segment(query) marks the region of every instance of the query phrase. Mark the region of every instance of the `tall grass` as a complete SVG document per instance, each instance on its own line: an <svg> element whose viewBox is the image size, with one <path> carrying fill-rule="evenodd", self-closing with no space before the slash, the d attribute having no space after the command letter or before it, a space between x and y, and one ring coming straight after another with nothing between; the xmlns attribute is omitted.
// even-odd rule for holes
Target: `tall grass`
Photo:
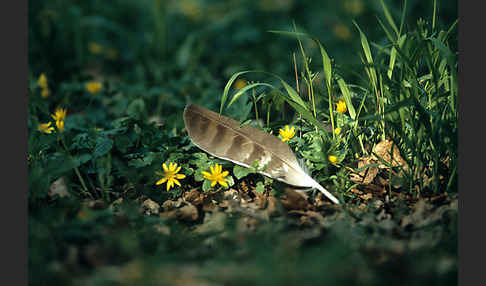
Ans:
<svg viewBox="0 0 486 286"><path fill-rule="evenodd" d="M434 192L455 191L457 186L457 57L450 47L457 21L445 30L439 29L435 0L431 24L419 18L414 29L407 30L405 23L407 1L405 1L399 25L396 24L385 3L381 2L386 21L377 17L377 22L381 26L388 42L380 44L370 41L358 23L354 22L361 41L362 72L358 72L360 80L350 85L339 73L323 45L318 39L302 32L298 32L294 23L294 31L270 31L277 34L297 37L303 64L302 80L307 91L298 93L291 85L277 75L262 71L247 71L236 73L229 80L222 95L220 110L222 112L227 101L232 96L227 107L249 90L262 86L276 90L282 99L311 125L318 129L325 130L322 120L326 120L334 131L336 126L336 116L341 116L333 109L338 98L344 99L348 108L345 118L341 118L341 125L347 127L351 131L346 138L346 146L352 150L344 161L344 165L353 165L355 161L353 154L370 155L373 145L385 139L391 139L398 148L407 164L399 167L405 188L411 191L433 190ZM251 72L256 72L273 76L282 85L283 89L267 83L254 83L230 96L232 83L240 76ZM319 78L310 68L310 60L301 43L302 36L310 38L318 45L322 63L323 78ZM331 137L325 132L320 133L324 141L333 144L337 141L333 131ZM314 83L316 79L324 81L325 91L317 92ZM260 97L264 99L274 93L262 93ZM269 111L270 107L264 105L263 110ZM262 106L269 102L262 99ZM320 102L321 106L316 106L316 102ZM323 155L322 162L327 159Z"/></svg>

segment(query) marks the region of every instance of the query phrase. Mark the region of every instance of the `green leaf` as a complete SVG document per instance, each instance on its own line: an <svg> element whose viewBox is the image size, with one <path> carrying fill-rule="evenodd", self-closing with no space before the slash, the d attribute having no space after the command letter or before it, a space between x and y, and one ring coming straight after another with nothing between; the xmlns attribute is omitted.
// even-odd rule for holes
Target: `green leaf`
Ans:
<svg viewBox="0 0 486 286"><path fill-rule="evenodd" d="M263 193L265 191L265 187L263 183L264 182L258 181L256 185L256 192L261 193Z"/></svg>
<svg viewBox="0 0 486 286"><path fill-rule="evenodd" d="M235 165L233 168L233 173L238 180L239 180L244 177L251 173L253 173L253 170L249 168L243 167L239 165Z"/></svg>
<svg viewBox="0 0 486 286"><path fill-rule="evenodd" d="M156 158L157 154L158 153L153 152L149 152L147 155L142 158L139 158L128 161L128 166L131 166L136 168L140 168L145 167L151 165L154 159Z"/></svg>
<svg viewBox="0 0 486 286"><path fill-rule="evenodd" d="M127 153L129 148L133 146L134 144L135 138L136 136L132 133L130 134L126 134L120 135L115 137L114 140L115 147L123 153Z"/></svg>
<svg viewBox="0 0 486 286"><path fill-rule="evenodd" d="M128 106L126 110L126 114L134 118L140 118L141 116L145 111L145 103L143 99L139 98L134 100L128 105Z"/></svg>
<svg viewBox="0 0 486 286"><path fill-rule="evenodd" d="M225 178L228 184L228 187L224 187L224 189L227 189L235 184L233 177L230 175L229 175Z"/></svg>
<svg viewBox="0 0 486 286"><path fill-rule="evenodd" d="M209 191L209 189L210 191L212 187L211 186L211 181L207 180L204 180L204 182L202 186L202 190L205 192Z"/></svg>
<svg viewBox="0 0 486 286"><path fill-rule="evenodd" d="M74 166L77 167L87 162L92 158L91 154L84 153L73 157Z"/></svg>
<svg viewBox="0 0 486 286"><path fill-rule="evenodd" d="M93 158L101 157L102 156L106 154L112 149L113 145L113 140L110 139L105 137L98 137L96 141L96 145L94 150L93 153Z"/></svg>

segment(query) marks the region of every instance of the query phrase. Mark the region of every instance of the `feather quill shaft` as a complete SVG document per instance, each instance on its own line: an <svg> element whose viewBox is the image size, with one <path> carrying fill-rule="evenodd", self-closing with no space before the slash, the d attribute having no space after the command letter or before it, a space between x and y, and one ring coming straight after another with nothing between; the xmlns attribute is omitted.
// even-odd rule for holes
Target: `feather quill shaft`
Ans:
<svg viewBox="0 0 486 286"><path fill-rule="evenodd" d="M283 142L277 137L255 128L247 125L241 126L237 121L197 105L193 104L188 104L184 111L184 122L190 138L195 145L206 152L221 159L228 160L236 164L246 167L251 167L255 161L258 161L260 172L264 175L294 186L308 188L316 188L334 203L339 204L339 200L330 193L312 178L301 168L295 155L287 144Z"/></svg>

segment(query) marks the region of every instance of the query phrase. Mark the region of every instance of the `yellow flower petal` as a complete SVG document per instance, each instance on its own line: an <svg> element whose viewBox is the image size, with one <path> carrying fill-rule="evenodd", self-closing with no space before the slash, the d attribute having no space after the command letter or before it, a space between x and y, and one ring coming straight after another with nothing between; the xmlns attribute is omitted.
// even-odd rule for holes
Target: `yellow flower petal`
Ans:
<svg viewBox="0 0 486 286"><path fill-rule="evenodd" d="M41 92L41 96L44 98L46 98L50 96L50 90L47 88L43 88Z"/></svg>
<svg viewBox="0 0 486 286"><path fill-rule="evenodd" d="M159 180L156 182L156 185L159 185L164 183L168 180L165 178L163 178Z"/></svg>
<svg viewBox="0 0 486 286"><path fill-rule="evenodd" d="M181 167L180 165L175 171L175 173L178 173L180 171ZM177 167L177 164L176 165Z"/></svg>
<svg viewBox="0 0 486 286"><path fill-rule="evenodd" d="M163 170L166 172L170 171L169 170L166 164L167 163L163 163Z"/></svg>
<svg viewBox="0 0 486 286"><path fill-rule="evenodd" d="M183 174L177 174L176 173L175 178L180 179L184 179L186 176Z"/></svg>
<svg viewBox="0 0 486 286"><path fill-rule="evenodd" d="M228 186L227 182L223 180L219 180L218 183L223 186L225 187L229 187Z"/></svg>
<svg viewBox="0 0 486 286"><path fill-rule="evenodd" d="M212 174L216 173L215 172L215 171L212 165L210 165L210 169Z"/></svg>
<svg viewBox="0 0 486 286"><path fill-rule="evenodd" d="M242 79L238 79L238 81L237 79L234 85L236 89L240 89L246 86L247 85L246 81Z"/></svg>
<svg viewBox="0 0 486 286"><path fill-rule="evenodd" d="M338 157L334 155L329 155L328 158L329 161L333 164L337 162L338 161Z"/></svg>
<svg viewBox="0 0 486 286"><path fill-rule="evenodd" d="M51 134L54 130L54 127L51 127L51 122L49 122L47 123L39 124L38 126L38 130L42 132L47 134Z"/></svg>
<svg viewBox="0 0 486 286"><path fill-rule="evenodd" d="M347 111L347 107L345 101L342 99L341 99L337 102L336 107L337 112L341 113L345 113Z"/></svg>
<svg viewBox="0 0 486 286"><path fill-rule="evenodd" d="M101 82L91 81L92 82L88 82L85 84L85 88L89 93L94 94L98 93L101 89L102 88L102 84Z"/></svg>
<svg viewBox="0 0 486 286"><path fill-rule="evenodd" d="M102 46L96 43L93 42L89 44L88 48L91 53L96 54L97 54L101 53L102 49Z"/></svg>
<svg viewBox="0 0 486 286"><path fill-rule="evenodd" d="M43 72L39 77L37 82L38 86L39 86L44 89L47 89L48 85L47 82L47 78Z"/></svg>
<svg viewBox="0 0 486 286"><path fill-rule="evenodd" d="M176 179L174 177L173 182L174 182L179 186L181 186L180 182Z"/></svg>
<svg viewBox="0 0 486 286"><path fill-rule="evenodd" d="M202 172L203 176L206 177L211 177L211 174L209 172L203 171Z"/></svg>
<svg viewBox="0 0 486 286"><path fill-rule="evenodd" d="M56 126L60 132L63 132L64 130L64 121L56 121Z"/></svg>
<svg viewBox="0 0 486 286"><path fill-rule="evenodd" d="M222 172L221 176L224 177L226 177L229 173L229 171L225 171L223 172Z"/></svg>
<svg viewBox="0 0 486 286"><path fill-rule="evenodd" d="M217 181L215 179L213 182L212 180L211 187L214 187L216 185Z"/></svg>

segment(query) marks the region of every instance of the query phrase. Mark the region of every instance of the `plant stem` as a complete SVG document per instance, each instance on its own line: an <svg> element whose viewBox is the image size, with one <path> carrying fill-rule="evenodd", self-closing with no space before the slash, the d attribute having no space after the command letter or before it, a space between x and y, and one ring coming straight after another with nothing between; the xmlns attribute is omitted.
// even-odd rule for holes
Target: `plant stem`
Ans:
<svg viewBox="0 0 486 286"><path fill-rule="evenodd" d="M256 119L257 122L259 118L258 112L257 103L257 101L255 95L255 89L252 89L252 95L254 104Z"/></svg>
<svg viewBox="0 0 486 286"><path fill-rule="evenodd" d="M293 54L294 69L296 84L296 90L299 95L300 95L300 88L298 79L298 75L296 61L295 51ZM302 136L302 113L299 113L299 120L300 118L299 125L299 138L303 137Z"/></svg>
<svg viewBox="0 0 486 286"><path fill-rule="evenodd" d="M83 178L82 177L77 166L74 166L74 169L77 176L83 188L83 191L88 194L92 197L87 188ZM59 137L62 144L62 145L67 153L69 158L70 159L72 164L75 165L74 162L73 158L68 149L64 141L64 137L62 135Z"/></svg>

